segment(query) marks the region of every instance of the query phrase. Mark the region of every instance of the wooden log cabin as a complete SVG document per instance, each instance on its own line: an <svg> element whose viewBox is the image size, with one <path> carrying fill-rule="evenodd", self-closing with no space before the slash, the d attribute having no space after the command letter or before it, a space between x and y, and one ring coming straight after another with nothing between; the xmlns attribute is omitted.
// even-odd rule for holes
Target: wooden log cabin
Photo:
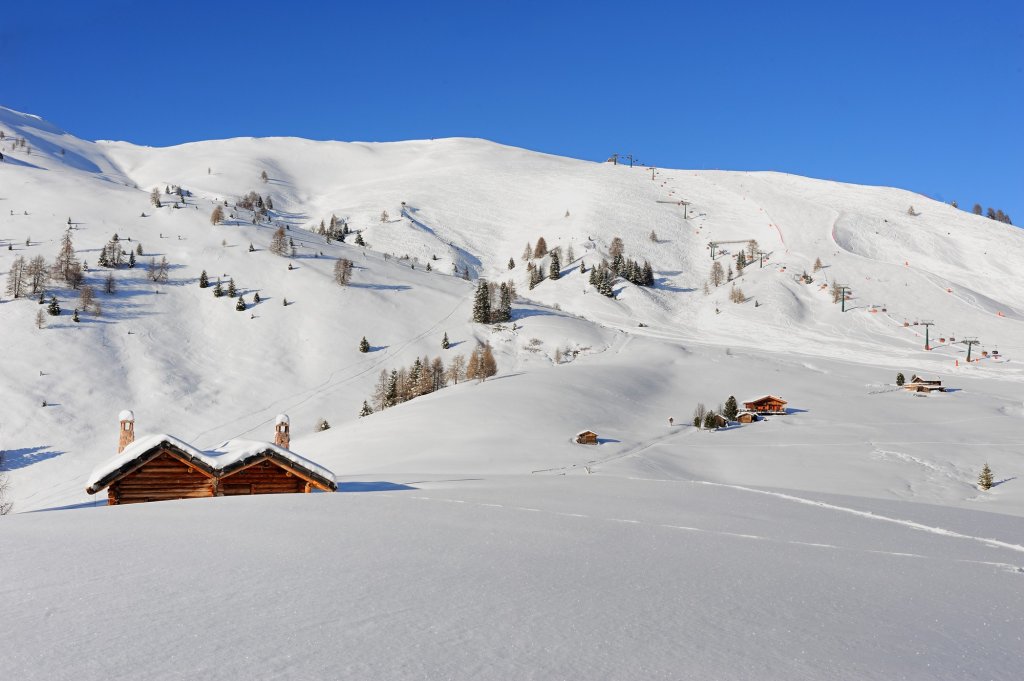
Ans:
<svg viewBox="0 0 1024 681"><path fill-rule="evenodd" d="M317 490L334 492L337 488L333 473L289 450L290 439L288 417L282 414L275 422L275 443L231 440L210 451L201 451L169 435L152 435L136 441L134 435L134 416L129 410L120 414L119 456L94 471L86 491L93 495L106 488L109 505L114 505L164 500L252 494L307 493Z"/></svg>
<svg viewBox="0 0 1024 681"><path fill-rule="evenodd" d="M767 395L751 401L744 402L744 409L755 414L785 414L787 402L779 397L771 395Z"/></svg>
<svg viewBox="0 0 1024 681"><path fill-rule="evenodd" d="M577 434L576 437L575 442L579 444L594 445L598 444L598 435L592 431L584 430Z"/></svg>

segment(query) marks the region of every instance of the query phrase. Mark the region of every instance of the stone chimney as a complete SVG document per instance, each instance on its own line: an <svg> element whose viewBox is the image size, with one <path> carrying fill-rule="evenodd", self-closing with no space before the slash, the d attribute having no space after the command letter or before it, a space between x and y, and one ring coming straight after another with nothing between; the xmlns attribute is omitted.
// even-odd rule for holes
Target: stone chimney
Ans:
<svg viewBox="0 0 1024 681"><path fill-rule="evenodd" d="M289 449L290 443L290 422L289 417L285 414L279 414L276 419L274 444L285 449Z"/></svg>
<svg viewBox="0 0 1024 681"><path fill-rule="evenodd" d="M134 442L134 416L132 411L125 410L120 413L119 418L120 423L118 453L121 453L126 447Z"/></svg>

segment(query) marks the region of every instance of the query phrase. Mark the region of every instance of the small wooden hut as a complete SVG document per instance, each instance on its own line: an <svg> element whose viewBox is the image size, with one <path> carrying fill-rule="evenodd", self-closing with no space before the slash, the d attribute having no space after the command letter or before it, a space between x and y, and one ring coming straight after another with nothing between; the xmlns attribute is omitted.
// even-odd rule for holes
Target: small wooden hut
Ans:
<svg viewBox="0 0 1024 681"><path fill-rule="evenodd" d="M942 385L941 380L926 380L914 374L909 382L903 386L906 390L918 393L929 393L935 391L944 392L945 388Z"/></svg>
<svg viewBox="0 0 1024 681"><path fill-rule="evenodd" d="M739 413L736 418L737 423L746 424L751 423L757 420L757 415L754 413L749 411L745 411Z"/></svg>
<svg viewBox="0 0 1024 681"><path fill-rule="evenodd" d="M597 434L589 430L584 430L577 434L576 437L575 442L579 444L592 445L598 445L598 438Z"/></svg>
<svg viewBox="0 0 1024 681"><path fill-rule="evenodd" d="M744 406L745 410L757 414L785 414L787 402L780 397L771 395L767 395L751 401L744 402Z"/></svg>

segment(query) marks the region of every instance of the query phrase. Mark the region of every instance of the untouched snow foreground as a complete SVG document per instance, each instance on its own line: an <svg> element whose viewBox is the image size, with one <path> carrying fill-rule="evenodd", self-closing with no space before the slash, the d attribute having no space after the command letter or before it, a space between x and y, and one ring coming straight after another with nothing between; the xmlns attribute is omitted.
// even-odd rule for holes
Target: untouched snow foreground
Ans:
<svg viewBox="0 0 1024 681"><path fill-rule="evenodd" d="M100 511L31 514L3 528L5 636L0 644L9 678L58 680L151 678L456 679L929 679L1018 678L1024 627L1024 547L994 539L950 535L741 489L596 476L425 483L406 481L411 490L166 502ZM1020 528L1008 518L961 512L957 518L995 537L1012 537ZM376 481L349 490L395 487Z"/></svg>
<svg viewBox="0 0 1024 681"><path fill-rule="evenodd" d="M0 275L4 282L16 257L53 259L67 227L103 310L71 321L78 293L51 282L63 313L36 329L37 297L0 296L0 438L15 514L0 519L1 660L16 679L180 678L595 679L1017 679L1024 664L1024 383L1023 232L902 190L848 185L774 173L635 169L560 158L468 138L375 144L272 138L201 142L162 149L80 140L41 119L0 107ZM335 472L341 493L197 500L108 508L84 491L91 471L116 457L118 411L133 409L139 439L166 432L203 451L229 440L271 440L276 414L290 415L293 451ZM361 419L356 416L381 372L439 355L446 364L485 340L493 345L500 373L484 383L461 383ZM781 394L791 413L712 433L689 426L693 406ZM578 269L606 258L614 236L623 238L626 257L651 260L657 284L651 289L617 281L614 300L600 296ZM730 284L702 292L712 262L707 242L756 239L769 260L735 278L747 302L729 302ZM209 223L213 206L252 190L273 198L270 222L287 226L297 254L288 260L268 252L273 227L240 210L216 227ZM517 283L512 325L471 324L472 293L480 277ZM556 279L529 289L522 249L539 238L576 254ZM98 253L115 232L131 251L143 245L138 267L113 270L117 293L105 295ZM941 379L952 391L917 397L892 385L898 371ZM327 241L312 230L333 214L361 233L368 247ZM204 269L212 282L233 279L250 307L243 313L195 284ZM351 287L334 284L332 266L342 256L355 262ZM821 286L835 282L853 287L844 314ZM171 267L167 284L147 280L146 264L165 256ZM997 485L985 493L975 483L987 461ZM170 184L190 191L179 209L162 189ZM583 428L599 434L596 448L572 442ZM979 338L973 352L970 365L961 339ZM921 321L935 321L926 352ZM148 202L157 186L165 207Z"/></svg>

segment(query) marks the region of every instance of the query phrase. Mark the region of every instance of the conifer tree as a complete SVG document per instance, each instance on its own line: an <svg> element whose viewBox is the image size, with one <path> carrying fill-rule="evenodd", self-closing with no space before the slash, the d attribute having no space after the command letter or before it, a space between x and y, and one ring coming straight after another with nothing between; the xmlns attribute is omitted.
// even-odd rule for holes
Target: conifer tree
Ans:
<svg viewBox="0 0 1024 681"><path fill-rule="evenodd" d="M501 322L506 322L511 320L511 316L512 302L515 295L514 284L510 281L501 283L500 288L499 303L497 312L495 316L496 321Z"/></svg>
<svg viewBox="0 0 1024 681"><path fill-rule="evenodd" d="M359 417L364 417L373 414L373 410L370 406L366 400L364 400L361 409L359 413Z"/></svg>
<svg viewBox="0 0 1024 681"><path fill-rule="evenodd" d="M209 285L208 280L208 276L206 270L202 270L200 275L198 285L199 283L199 288L207 288Z"/></svg>
<svg viewBox="0 0 1024 681"><path fill-rule="evenodd" d="M129 253L128 262L128 267L133 270L136 264L135 252L133 251Z"/></svg>
<svg viewBox="0 0 1024 681"><path fill-rule="evenodd" d="M557 249L551 252L549 278L553 280L559 279L561 266L560 264L559 253Z"/></svg>
<svg viewBox="0 0 1024 681"><path fill-rule="evenodd" d="M738 415L738 407L737 402L734 396L730 396L726 401L723 411L723 416L730 421L735 421Z"/></svg>
<svg viewBox="0 0 1024 681"><path fill-rule="evenodd" d="M59 316L61 312L61 309L55 296L51 296L51 298L47 310L48 314L52 316Z"/></svg>
<svg viewBox="0 0 1024 681"><path fill-rule="evenodd" d="M237 295L237 291L235 283L233 278L229 278L228 286L227 289L227 293L228 297L233 298Z"/></svg>
<svg viewBox="0 0 1024 681"><path fill-rule="evenodd" d="M986 491L990 489L994 484L993 474L987 463L985 463L978 479L978 485L981 489Z"/></svg>
<svg viewBox="0 0 1024 681"><path fill-rule="evenodd" d="M533 250L531 245L528 241L522 255L521 260L528 261L532 258Z"/></svg>
<svg viewBox="0 0 1024 681"><path fill-rule="evenodd" d="M708 411L705 415L703 425L705 429L710 430L716 428L716 422L715 413L712 411Z"/></svg>
<svg viewBox="0 0 1024 681"><path fill-rule="evenodd" d="M243 296L239 295L235 308L238 311L242 311L246 310L246 304Z"/></svg>
<svg viewBox="0 0 1024 681"><path fill-rule="evenodd" d="M507 267L510 271L511 270L515 268L515 263L514 259L510 257L508 263Z"/></svg>
<svg viewBox="0 0 1024 681"><path fill-rule="evenodd" d="M257 291L254 295L253 300L253 304L259 304L261 301L260 295Z"/></svg>
<svg viewBox="0 0 1024 681"><path fill-rule="evenodd" d="M905 383L905 378L904 376L901 372L897 374L896 379L896 385L899 386L903 386Z"/></svg>
<svg viewBox="0 0 1024 681"><path fill-rule="evenodd" d="M445 332L442 339L441 344L442 349L446 350L450 348L450 344L448 336L446 332Z"/></svg>
<svg viewBox="0 0 1024 681"><path fill-rule="evenodd" d="M80 322L79 316L77 308L75 308L73 312L72 321L76 323Z"/></svg>
<svg viewBox="0 0 1024 681"><path fill-rule="evenodd" d="M218 298L223 296L224 294L221 284L220 280L218 279L215 284L213 291L213 295Z"/></svg>
<svg viewBox="0 0 1024 681"><path fill-rule="evenodd" d="M155 207L160 208L162 204L161 203L160 192L158 188L154 187L150 194L150 201Z"/></svg>
<svg viewBox="0 0 1024 681"><path fill-rule="evenodd" d="M481 279L478 284L477 290L475 295L472 320L477 323L489 323L491 317L490 294L488 283L485 280Z"/></svg>
<svg viewBox="0 0 1024 681"><path fill-rule="evenodd" d="M387 389L385 396L385 406L390 407L395 406L398 402L399 395L398 378L398 371L392 370L388 378Z"/></svg>
<svg viewBox="0 0 1024 681"><path fill-rule="evenodd" d="M363 353L367 353L370 349L370 345L367 340L365 336L363 336L360 342L359 347L359 351Z"/></svg>
<svg viewBox="0 0 1024 681"><path fill-rule="evenodd" d="M364 247L366 245L361 232L359 232L356 236L354 243L359 246Z"/></svg>

